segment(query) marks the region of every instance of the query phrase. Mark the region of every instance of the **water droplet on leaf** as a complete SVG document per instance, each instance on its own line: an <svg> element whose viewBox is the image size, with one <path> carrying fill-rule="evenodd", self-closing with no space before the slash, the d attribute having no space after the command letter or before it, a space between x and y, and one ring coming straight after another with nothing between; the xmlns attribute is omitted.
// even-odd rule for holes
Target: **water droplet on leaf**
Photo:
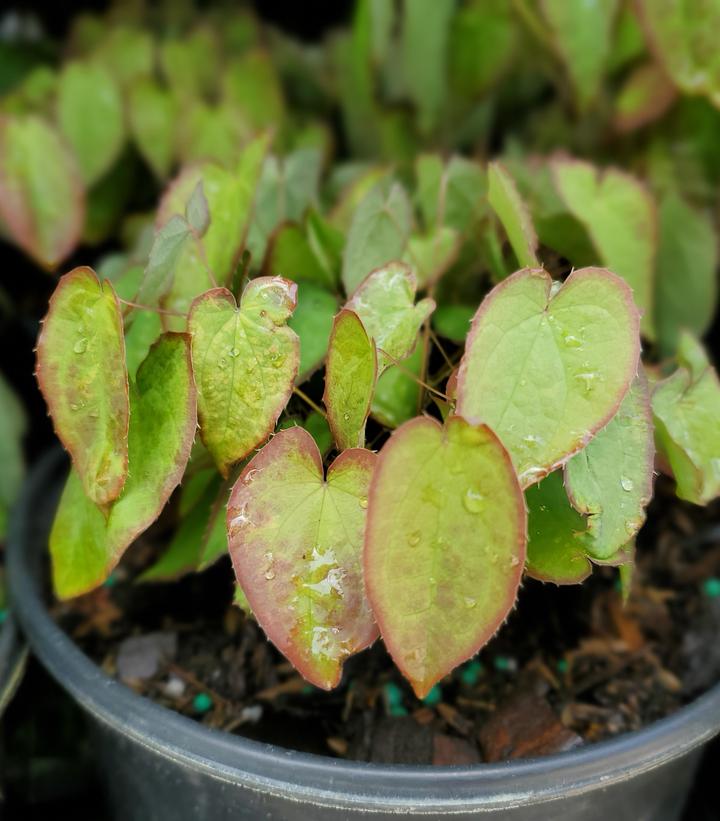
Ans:
<svg viewBox="0 0 720 821"><path fill-rule="evenodd" d="M87 349L88 342L87 338L83 337L83 338L78 339L75 343L73 348L74 352L80 354L84 353Z"/></svg>
<svg viewBox="0 0 720 821"><path fill-rule="evenodd" d="M621 486L624 491L629 492L633 490L634 484L632 480L626 477L621 477Z"/></svg>
<svg viewBox="0 0 720 821"><path fill-rule="evenodd" d="M421 539L421 533L418 531L414 531L408 535L408 544L413 547L418 545Z"/></svg>
<svg viewBox="0 0 720 821"><path fill-rule="evenodd" d="M463 496L463 504L467 511L475 514L481 512L483 505L484 497L476 488L468 488Z"/></svg>

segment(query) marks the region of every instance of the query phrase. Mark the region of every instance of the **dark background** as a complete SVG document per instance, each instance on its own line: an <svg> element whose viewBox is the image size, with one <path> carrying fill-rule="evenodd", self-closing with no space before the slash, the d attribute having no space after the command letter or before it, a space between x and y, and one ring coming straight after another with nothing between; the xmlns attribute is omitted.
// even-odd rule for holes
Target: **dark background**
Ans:
<svg viewBox="0 0 720 821"><path fill-rule="evenodd" d="M92 752L87 746L82 713L32 658L21 686L0 724L0 782L7 802L0 804L0 817L30 821L50 815L100 821L109 816L92 772ZM56 280L38 269L19 251L0 242L0 370L20 394L30 415L30 432L26 444L29 463L53 443L53 433L33 377L34 361L33 349L40 318L44 313ZM279 0L256 0L252 3L260 17L308 41L319 39L328 28L347 22L351 15L354 0L305 0L296 3ZM685 821L708 821L720 819L720 740L709 747L686 810ZM106 9L107 2L24 2L13 6L24 14L33 11L51 37L62 40L75 13ZM719 333L717 319L709 338L717 359ZM68 270L82 260L70 259L65 266ZM2 12L14 7L9 3Z"/></svg>

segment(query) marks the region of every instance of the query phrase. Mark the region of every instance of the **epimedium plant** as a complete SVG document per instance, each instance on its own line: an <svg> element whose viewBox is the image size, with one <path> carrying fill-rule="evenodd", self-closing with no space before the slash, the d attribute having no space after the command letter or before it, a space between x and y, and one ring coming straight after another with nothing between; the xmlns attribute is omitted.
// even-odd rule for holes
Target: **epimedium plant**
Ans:
<svg viewBox="0 0 720 821"><path fill-rule="evenodd" d="M251 262L253 228L265 213L264 169L284 163L269 154L269 139L262 135L247 144L234 172L208 165L183 171L161 201L154 241L144 268L123 270L113 282L80 267L60 278L37 344L37 375L56 429L73 462L50 536L54 587L59 598L75 597L103 584L138 535L156 519L181 481L178 528L166 552L139 577L144 582L205 568L229 551L238 585L236 598L307 681L328 690L340 683L343 661L381 636L395 663L420 697L458 664L474 655L497 631L514 605L524 575L560 584L581 583L597 564L619 565L626 590L632 575L634 538L644 521L656 464L674 476L679 496L701 505L720 494L719 382L700 344L685 331L678 338L675 371L653 357L641 364L641 336L654 337L653 311L642 314L636 302L655 288L652 268L631 268L622 276L598 265L547 272L540 262L554 248L535 223L540 210L523 197L508 165L471 163L457 194L447 184L452 162L425 155L417 160L415 206L402 182L386 175L359 196L353 182L325 213L305 204L303 221L282 224L265 240L261 270ZM596 188L615 184L612 173L557 156L548 163L555 195L570 226L591 225L597 263L605 263L617 216ZM469 277L461 256L476 248L476 230L498 236L494 269L468 325L464 304L448 302L449 284ZM447 255L445 219L468 202L470 190L478 217L454 232L455 255ZM567 195L568 179L578 172L575 191L592 184L592 208ZM324 391L315 374L324 364ZM617 184L641 185L622 175Z"/></svg>

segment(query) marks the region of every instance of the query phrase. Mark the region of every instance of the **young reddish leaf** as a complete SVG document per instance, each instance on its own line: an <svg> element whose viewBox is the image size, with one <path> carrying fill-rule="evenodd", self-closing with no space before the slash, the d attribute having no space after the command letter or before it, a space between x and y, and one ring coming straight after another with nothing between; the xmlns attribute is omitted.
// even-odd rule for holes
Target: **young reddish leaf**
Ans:
<svg viewBox="0 0 720 821"><path fill-rule="evenodd" d="M720 494L720 382L705 353L697 341L687 333L681 333L678 355L679 367L672 375L655 386L652 395L652 404L658 448L668 459L677 484L677 496L697 504L706 504Z"/></svg>
<svg viewBox="0 0 720 821"><path fill-rule="evenodd" d="M189 457L197 425L196 396L191 367L189 338L183 334L165 334L154 346L139 371L130 395L129 464L128 476L120 496L111 506L107 517L84 495L77 472L71 472L62 495L50 536L54 588L59 597L65 599L87 592L104 581L130 545L158 516L182 476Z"/></svg>
<svg viewBox="0 0 720 821"><path fill-rule="evenodd" d="M632 71L620 90L615 103L614 126L621 133L633 131L660 118L672 104L676 98L676 91L663 69L655 63L649 61L638 66Z"/></svg>
<svg viewBox="0 0 720 821"><path fill-rule="evenodd" d="M85 215L84 191L75 159L54 130L38 117L0 117L0 216L16 243L38 263L48 268L55 268L75 247L82 231Z"/></svg>
<svg viewBox="0 0 720 821"><path fill-rule="evenodd" d="M376 269L402 257L410 233L412 219L411 206L404 188L398 183L387 185L382 182L370 190L355 211L349 231L343 257L342 281L348 294L354 291Z"/></svg>
<svg viewBox="0 0 720 821"><path fill-rule="evenodd" d="M586 539L587 523L584 517L574 509L569 500L563 482L563 471L555 471L527 490L525 495L528 513L527 573L533 578L558 584L578 584L588 577L592 571L592 566L586 552Z"/></svg>
<svg viewBox="0 0 720 821"><path fill-rule="evenodd" d="M653 484L654 449L653 428L647 381L643 373L636 378L616 414L585 448L569 460L565 466L565 485L571 502L578 511L588 517L588 528L585 543L586 550L594 558L607 560L624 547L635 535L645 521L645 508L652 496Z"/></svg>
<svg viewBox="0 0 720 821"><path fill-rule="evenodd" d="M67 63L60 75L57 93L57 114L60 130L74 150L85 184L91 185L101 178L114 163L121 151L125 140L124 112L121 91L112 74L100 62L88 62L76 61Z"/></svg>
<svg viewBox="0 0 720 821"><path fill-rule="evenodd" d="M119 496L126 479L128 464L128 429L129 419L128 386L122 323L118 300L110 282L101 283L90 268L77 268L61 278L51 300L37 344L37 376L58 436L70 454L86 495L97 505L106 505Z"/></svg>
<svg viewBox="0 0 720 821"><path fill-rule="evenodd" d="M415 276L406 265L396 262L374 271L362 282L345 306L358 315L369 335L374 341L379 353L379 373L395 361L405 359L414 349L420 327L436 307L434 300L426 297L415 305L414 301L417 287Z"/></svg>
<svg viewBox="0 0 720 821"><path fill-rule="evenodd" d="M626 280L633 290L636 303L643 313L642 330L649 338L654 338L653 315L654 270L657 247L657 207L652 197L639 180L611 167L602 172L587 162L569 159L558 159L551 165L556 188L573 216L584 225L603 264Z"/></svg>
<svg viewBox="0 0 720 821"><path fill-rule="evenodd" d="M425 696L437 681L479 650L500 626L514 603L525 560L526 518L523 496L507 452L489 428L470 424L460 417L451 417L444 428L428 417L411 420L395 431L380 453L370 489L368 521L365 540L365 579L369 598L385 644L399 668L410 682L419 698Z"/></svg>
<svg viewBox="0 0 720 821"><path fill-rule="evenodd" d="M228 506L227 521L230 553L238 580L260 625L274 644L309 682L327 690L339 684L344 658L372 644L378 633L364 593L362 575L362 548L367 506L368 487L376 456L369 451L358 449L345 450L329 468L324 480L321 456L311 436L300 427L280 431L249 463L234 486Z"/></svg>
<svg viewBox="0 0 720 821"><path fill-rule="evenodd" d="M519 193L513 179L504 167L499 162L491 162L488 167L488 199L504 228L513 251L521 267L538 267L537 255L538 240L528 208Z"/></svg>
<svg viewBox="0 0 720 821"><path fill-rule="evenodd" d="M475 315L458 376L458 413L466 418L483 420L495 431L511 455L524 487L533 484L581 449L614 415L637 372L640 347L638 331L639 317L630 288L620 278L603 269L587 268L573 272L561 287L544 270L520 270L491 290Z"/></svg>
<svg viewBox="0 0 720 821"><path fill-rule="evenodd" d="M239 308L232 293L222 287L208 291L193 301L188 318L188 327L192 337L192 351L195 377L198 389L198 408L202 439L224 477L231 465L243 458L269 436L291 393L299 362L299 338L285 323L296 306L297 285L280 277L262 277L250 281L243 294Z"/></svg>
<svg viewBox="0 0 720 821"><path fill-rule="evenodd" d="M373 341L368 335L358 315L351 310L343 309L334 319L328 349L323 400L327 409L328 422L339 450L363 446L366 421L369 413L377 376L377 354Z"/></svg>

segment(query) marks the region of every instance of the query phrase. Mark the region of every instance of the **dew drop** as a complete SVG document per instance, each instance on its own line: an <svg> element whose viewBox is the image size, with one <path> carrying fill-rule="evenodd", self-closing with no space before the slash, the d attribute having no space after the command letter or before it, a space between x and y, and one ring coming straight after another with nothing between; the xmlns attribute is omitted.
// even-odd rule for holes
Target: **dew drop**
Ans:
<svg viewBox="0 0 720 821"><path fill-rule="evenodd" d="M550 298L552 298L559 292L563 285L563 282L558 280L554 280L551 285L550 292Z"/></svg>
<svg viewBox="0 0 720 821"><path fill-rule="evenodd" d="M235 358L240 355L240 351L237 347L233 347L228 350L228 355L233 358Z"/></svg>
<svg viewBox="0 0 720 821"><path fill-rule="evenodd" d="M475 514L481 512L483 506L484 496L477 490L473 488L468 488L463 496L463 504L467 511Z"/></svg>
<svg viewBox="0 0 720 821"><path fill-rule="evenodd" d="M582 372L575 375L575 378L583 383L586 392L590 392L593 388L598 377L598 374L594 372Z"/></svg>
<svg viewBox="0 0 720 821"><path fill-rule="evenodd" d="M621 477L621 486L624 491L629 492L633 490L634 484L632 480L626 477Z"/></svg>
<svg viewBox="0 0 720 821"><path fill-rule="evenodd" d="M80 354L84 353L87 349L88 342L87 338L83 337L75 342L73 349L75 353Z"/></svg>
<svg viewBox="0 0 720 821"><path fill-rule="evenodd" d="M510 565L512 567L516 567L520 564L520 560L518 556L514 556L511 558Z"/></svg>
<svg viewBox="0 0 720 821"><path fill-rule="evenodd" d="M583 343L581 339L573 335L567 335L562 339L567 347L576 348L581 348Z"/></svg>
<svg viewBox="0 0 720 821"><path fill-rule="evenodd" d="M469 597L465 597L464 599L464 603L466 607L466 608L471 609L475 607L477 603L477 600L473 598Z"/></svg>
<svg viewBox="0 0 720 821"><path fill-rule="evenodd" d="M71 403L70 408L72 411L76 411L80 409L80 405L76 403Z"/></svg>
<svg viewBox="0 0 720 821"><path fill-rule="evenodd" d="M345 421L349 421L350 419L350 415L349 413L345 413L343 414L343 418Z"/></svg>
<svg viewBox="0 0 720 821"><path fill-rule="evenodd" d="M412 531L408 536L408 544L413 547L417 546L421 539L421 535L420 531Z"/></svg>
<svg viewBox="0 0 720 821"><path fill-rule="evenodd" d="M361 497L359 500L359 504L360 508L365 509L367 509L368 505L368 501L367 497Z"/></svg>
<svg viewBox="0 0 720 821"><path fill-rule="evenodd" d="M226 359L221 357L218 361L218 366L222 369L226 368L227 363Z"/></svg>

